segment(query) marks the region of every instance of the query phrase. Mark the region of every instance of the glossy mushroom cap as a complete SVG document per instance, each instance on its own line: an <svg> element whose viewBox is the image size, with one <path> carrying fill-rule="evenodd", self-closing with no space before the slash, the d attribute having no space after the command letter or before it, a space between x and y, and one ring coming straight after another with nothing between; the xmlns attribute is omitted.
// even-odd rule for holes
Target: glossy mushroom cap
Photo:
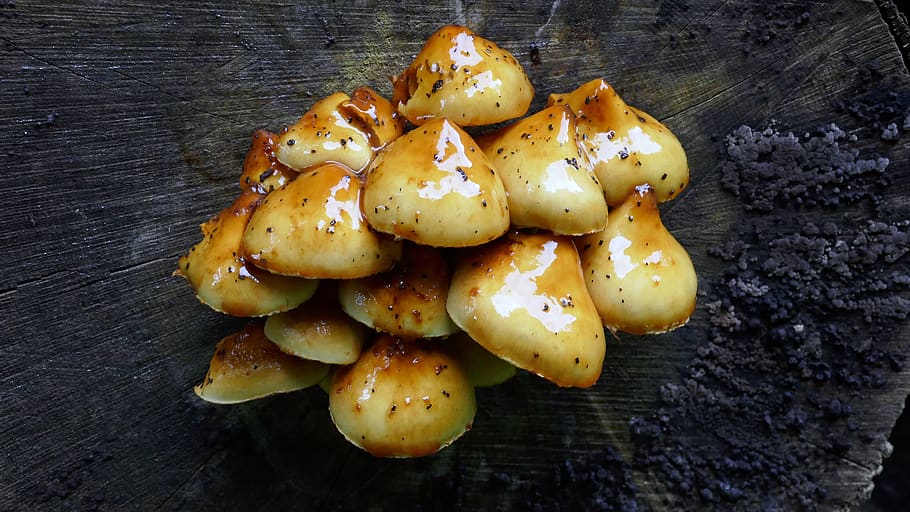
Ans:
<svg viewBox="0 0 910 512"><path fill-rule="evenodd" d="M566 94L551 94L547 105L569 105L577 114L577 130L603 188L609 205L615 206L623 202L636 186L648 183L653 187L658 201L662 202L675 198L689 183L689 169L685 152L676 136L663 124L644 112L626 104L609 84L601 79L595 79Z"/></svg>
<svg viewBox="0 0 910 512"><path fill-rule="evenodd" d="M575 116L568 106L552 106L478 139L479 144L498 172L508 195L509 213L512 225L518 227L537 227L559 234L580 235L602 230L606 224L608 210L602 187L595 176L591 164L580 150L576 134Z"/></svg>
<svg viewBox="0 0 910 512"><path fill-rule="evenodd" d="M483 244L500 236L509 228L509 218L506 194L502 183L486 157L471 137L448 119L437 119L398 138L377 155L367 174L363 200L364 214L374 229L424 245L439 247L463 247Z"/></svg>
<svg viewBox="0 0 910 512"><path fill-rule="evenodd" d="M265 337L262 322L253 322L240 331L224 338L216 345L215 352L203 382L195 387L196 394L205 401L221 404L233 404L264 397L273 394L295 391L315 385L329 372L329 366L319 362L302 359L285 354Z"/></svg>
<svg viewBox="0 0 910 512"><path fill-rule="evenodd" d="M450 278L450 272L440 250L429 247L407 243L403 245L401 261L391 271L354 280L339 281L339 300L344 311L353 318L367 326L406 339L431 338L449 335L458 330L445 311Z"/></svg>
<svg viewBox="0 0 910 512"><path fill-rule="evenodd" d="M281 187L295 178L297 173L279 162L275 156L274 147L276 135L265 130L257 130L252 137L252 144L245 158L240 179L241 190L250 190L263 195Z"/></svg>
<svg viewBox="0 0 910 512"><path fill-rule="evenodd" d="M390 269L400 255L400 243L389 240L370 229L360 211L361 181L355 174L341 165L330 163L304 173L284 187L269 194L262 202L250 220L242 239L243 253L247 260L259 267L277 274L316 278L335 278L339 279L361 277Z"/></svg>
<svg viewBox="0 0 910 512"><path fill-rule="evenodd" d="M593 234L577 240L586 284L606 327L634 334L661 333L686 324L696 305L697 277L689 255L662 224L654 191L648 185L636 187L634 193L620 206L611 212L607 227L603 232Z"/></svg>
<svg viewBox="0 0 910 512"><path fill-rule="evenodd" d="M352 443L375 456L384 457L417 457L431 454L446 446L470 429L476 409L474 389L457 359L447 353L438 342L415 341L405 342L390 336L381 336L372 347L364 351L357 363L336 369L329 392L329 405L332 418L339 431Z"/></svg>
<svg viewBox="0 0 910 512"><path fill-rule="evenodd" d="M391 102L369 87L363 86L354 91L350 99L340 104L340 110L349 115L368 136L371 148L374 152L384 147L404 133L405 123L405 118L399 114Z"/></svg>
<svg viewBox="0 0 910 512"><path fill-rule="evenodd" d="M289 127L280 135L275 146L275 153L279 162L297 171L303 171L313 166L329 162L337 162L357 171L363 169L371 160L373 153L368 134L351 119L351 114L343 109L341 105L350 102L351 98L346 93L338 92L319 101L297 122Z"/></svg>
<svg viewBox="0 0 910 512"><path fill-rule="evenodd" d="M262 198L261 194L248 190L240 195L229 208L225 209L201 226L204 238L179 259L176 274L187 279L199 300L217 311L236 316L257 317L293 309L307 300L315 293L319 281L273 275L250 264L242 255L241 238L251 216Z"/></svg>
<svg viewBox="0 0 910 512"><path fill-rule="evenodd" d="M522 116L526 113L534 95L534 89L522 67L512 54L463 26L448 25L443 27L431 36L413 62L400 76L393 78L393 103L408 120L417 125L422 125L430 120L446 117L463 126L477 126L497 123Z"/></svg>
<svg viewBox="0 0 910 512"><path fill-rule="evenodd" d="M447 305L450 316L456 324L487 350L514 365L537 374L561 386L589 387L600 377L605 351L604 332L596 309L585 287L580 268L578 255L571 239L546 233L530 234L512 231L508 236L468 253L458 262L450 288Z"/></svg>

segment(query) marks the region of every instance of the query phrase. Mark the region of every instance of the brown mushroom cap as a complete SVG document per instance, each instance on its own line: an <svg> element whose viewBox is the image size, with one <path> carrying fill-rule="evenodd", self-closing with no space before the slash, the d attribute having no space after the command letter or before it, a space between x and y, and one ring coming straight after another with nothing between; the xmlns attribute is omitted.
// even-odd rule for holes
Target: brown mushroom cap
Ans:
<svg viewBox="0 0 910 512"><path fill-rule="evenodd" d="M401 116L390 102L370 87L363 86L355 90L348 101L342 102L339 107L342 112L347 114L359 123L359 127L368 135L372 150L377 151L403 134L405 126L405 118Z"/></svg>
<svg viewBox="0 0 910 512"><path fill-rule="evenodd" d="M393 78L393 102L407 119L418 126L431 120L446 117L463 126L476 126L496 123L519 117L526 113L534 95L534 89L519 62L507 51L463 26L446 25L432 35L410 66L398 77Z"/></svg>
<svg viewBox="0 0 910 512"><path fill-rule="evenodd" d="M313 278L335 278L340 279L361 277L390 269L400 255L400 244L379 235L370 229L361 212L361 182L353 172L339 164L329 163L302 174L292 182L268 195L254 213L243 235L242 243L243 253L248 261L273 273Z"/></svg>
<svg viewBox="0 0 910 512"><path fill-rule="evenodd" d="M245 190L234 202L231 207L225 209L201 226L204 238L179 259L176 274L187 279L199 300L217 311L236 316L263 316L295 308L307 300L315 293L319 281L274 275L253 266L242 256L241 239L249 220L263 196L251 190Z"/></svg>
<svg viewBox="0 0 910 512"><path fill-rule="evenodd" d="M353 318L367 326L405 339L428 338L445 336L458 330L446 312L446 300L450 278L450 272L440 250L425 246L404 243L401 259L392 271L354 280L339 281L339 299L342 309Z"/></svg>
<svg viewBox="0 0 910 512"><path fill-rule="evenodd" d="M661 333L686 324L696 305L697 276L688 253L662 224L654 191L648 185L638 186L625 202L610 213L608 224L604 231L587 236L577 241L580 251L583 274L590 293L606 327L614 331L619 330L633 334Z"/></svg>
<svg viewBox="0 0 910 512"><path fill-rule="evenodd" d="M440 247L462 247L479 245L499 237L508 229L509 218L506 194L502 183L486 157L471 137L455 124L444 118L432 121L400 137L378 153L368 171L363 196L364 213L373 229L425 245Z"/></svg>
<svg viewBox="0 0 910 512"><path fill-rule="evenodd" d="M274 147L276 135L265 130L257 130L252 137L252 143L244 161L240 178L240 185L242 190L251 190L260 194L266 194L282 186L295 178L297 173L279 162L275 156Z"/></svg>
<svg viewBox="0 0 910 512"><path fill-rule="evenodd" d="M512 232L492 243L468 252L457 264L450 287L447 306L450 315L456 324L487 350L518 367L535 373L561 386L589 387L600 377L605 351L604 334L600 319L582 278L578 255L571 239L543 232L535 234Z"/></svg>
<svg viewBox="0 0 910 512"><path fill-rule="evenodd" d="M221 404L233 404L264 397L273 394L294 391L315 385L328 373L329 366L319 362L297 358L284 353L265 337L261 321L250 324L242 330L224 338L216 345L215 352L203 382L195 387L196 394L205 401Z"/></svg>
<svg viewBox="0 0 910 512"><path fill-rule="evenodd" d="M623 202L636 186L648 183L654 188L658 202L663 202L676 197L689 183L689 169L685 152L677 137L663 124L645 112L627 105L607 82L597 78L568 93L550 95L548 105L569 105L577 114L577 129L605 192L609 206L616 206Z"/></svg>
<svg viewBox="0 0 910 512"><path fill-rule="evenodd" d="M338 368L335 372L329 394L330 413L337 428L350 442L375 456L386 457L418 457L433 453L446 446L470 429L476 409L474 388L456 358L447 353L439 342L416 341L404 342L391 336L383 335L352 365Z"/></svg>

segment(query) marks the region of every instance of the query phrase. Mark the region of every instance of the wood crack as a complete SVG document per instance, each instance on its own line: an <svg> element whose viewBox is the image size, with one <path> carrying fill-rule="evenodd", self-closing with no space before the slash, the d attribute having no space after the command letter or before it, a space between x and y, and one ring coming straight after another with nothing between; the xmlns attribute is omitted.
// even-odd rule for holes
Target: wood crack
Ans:
<svg viewBox="0 0 910 512"><path fill-rule="evenodd" d="M41 57L30 52L20 47L11 40L5 37L0 36L0 40L2 40L12 49L21 53L50 67L73 75L90 82L105 86L110 85L92 78L84 74Z"/></svg>

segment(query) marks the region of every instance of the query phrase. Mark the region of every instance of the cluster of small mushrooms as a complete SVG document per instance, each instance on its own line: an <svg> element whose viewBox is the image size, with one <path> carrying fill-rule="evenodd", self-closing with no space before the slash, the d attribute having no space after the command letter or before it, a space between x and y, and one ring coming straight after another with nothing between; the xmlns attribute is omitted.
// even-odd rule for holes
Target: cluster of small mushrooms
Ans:
<svg viewBox="0 0 910 512"><path fill-rule="evenodd" d="M258 130L241 170L241 191L234 203L201 226L204 238L180 259L177 274L187 279L201 302L230 316L261 317L218 343L208 371L195 393L210 403L235 403L318 385L328 392L331 417L345 439L379 457L425 456L448 445L470 428L476 411L475 387L499 384L521 368L562 386L590 387L599 379L605 354L605 329L636 334L665 332L685 324L695 308L696 275L687 252L662 225L657 204L677 196L690 179L685 153L676 137L659 121L625 103L608 83L598 78L566 94L551 94L546 109L474 138L462 128L505 122L525 115L535 92L520 63L508 52L464 27L447 25L434 33L409 67L394 80L391 102L365 86L349 95L338 92L314 104L299 121L278 135Z"/></svg>

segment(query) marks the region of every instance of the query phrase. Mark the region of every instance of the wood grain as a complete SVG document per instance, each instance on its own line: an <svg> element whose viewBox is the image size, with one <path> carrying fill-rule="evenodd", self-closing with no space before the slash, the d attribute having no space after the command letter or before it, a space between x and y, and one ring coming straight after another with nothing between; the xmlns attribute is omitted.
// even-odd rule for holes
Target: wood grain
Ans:
<svg viewBox="0 0 910 512"><path fill-rule="evenodd" d="M487 484L493 473L508 472L521 482L547 481L562 461L610 445L631 459L629 419L654 411L660 385L677 380L705 334L708 314L700 309L690 327L660 337L625 337L609 346L602 382L592 390L562 390L527 375L481 393L474 429L454 446L431 458L409 461L377 461L345 443L331 425L324 396L317 389L231 408L216 408L198 402L190 388L204 373L214 342L243 323L200 306L184 283L170 276L178 255L200 237L197 225L231 201L250 135L258 128L277 129L294 120L320 96L366 83L388 95L387 76L404 68L436 26L448 22L466 23L513 52L526 67L538 91L533 109L542 106L548 92L566 91L592 77L606 76L629 102L666 121L686 146L693 170L692 186L664 210L666 224L690 250L703 283L711 282L721 269L707 254L741 221L732 196L720 190L717 138L742 124L762 127L773 118L799 131L834 121L857 132L865 130L836 105L866 85L856 70L873 65L900 95L910 94L910 83L897 48L874 3L844 0L805 4L811 16L766 40L766 15L747 0L456 2L437 4L359 0L351 2L260 3L165 5L153 2L22 2L0 6L0 159L6 172L0 246L10 271L0 287L3 341L0 345L0 509L236 509L369 503L380 509L419 503L430 509L451 507L451 478L462 488L465 510L490 508ZM858 412L880 437L840 459L819 451L818 462L834 508L860 503L881 463L884 442L910 389L906 370L861 400ZM903 139L888 149L895 180L884 205L910 214L910 145ZM640 501L660 509L659 486L637 473ZM520 493L503 491L495 499L505 509L523 503ZM906 351L907 328L891 345ZM541 63L531 64L532 46Z"/></svg>

